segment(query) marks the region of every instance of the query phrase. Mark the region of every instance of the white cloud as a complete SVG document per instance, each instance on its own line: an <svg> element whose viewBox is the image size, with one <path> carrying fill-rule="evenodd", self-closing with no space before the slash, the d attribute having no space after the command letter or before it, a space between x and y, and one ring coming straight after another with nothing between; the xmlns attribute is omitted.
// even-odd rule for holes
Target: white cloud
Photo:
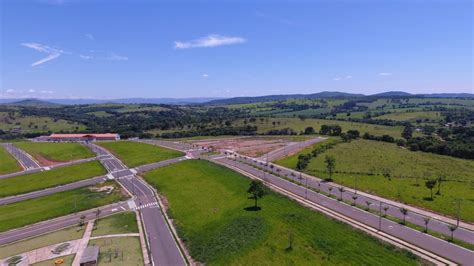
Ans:
<svg viewBox="0 0 474 266"><path fill-rule="evenodd" d="M345 79L350 79L353 77L349 75L346 76L342 77L336 77L332 79L335 81L337 81Z"/></svg>
<svg viewBox="0 0 474 266"><path fill-rule="evenodd" d="M338 81L341 80L341 77L337 77L332 80Z"/></svg>
<svg viewBox="0 0 474 266"><path fill-rule="evenodd" d="M15 91L13 89L10 89L6 90L6 93L12 93Z"/></svg>
<svg viewBox="0 0 474 266"><path fill-rule="evenodd" d="M29 89L28 92L32 93L37 92L33 89Z"/></svg>
<svg viewBox="0 0 474 266"><path fill-rule="evenodd" d="M203 74L202 75L203 78L208 78L209 76L209 75L205 73Z"/></svg>
<svg viewBox="0 0 474 266"><path fill-rule="evenodd" d="M93 59L93 56L85 55L81 55L83 54L79 55L80 58L84 60L88 60Z"/></svg>
<svg viewBox="0 0 474 266"><path fill-rule="evenodd" d="M91 40L94 40L95 38L92 34L88 33L84 34L85 37Z"/></svg>
<svg viewBox="0 0 474 266"><path fill-rule="evenodd" d="M347 79L351 79L353 77L349 75L345 77Z"/></svg>
<svg viewBox="0 0 474 266"><path fill-rule="evenodd" d="M48 56L31 64L32 68L40 65L57 58L65 51L58 49L54 48L44 45L37 43L21 43L22 46L36 50L36 51L48 54Z"/></svg>
<svg viewBox="0 0 474 266"><path fill-rule="evenodd" d="M223 36L215 34L210 34L210 35L197 39L189 41L183 42L179 41L175 41L175 49L179 49L200 48L207 48L220 46L227 45L231 45L245 43L246 39L239 37L227 36Z"/></svg>
<svg viewBox="0 0 474 266"><path fill-rule="evenodd" d="M124 61L128 60L128 57L119 55L114 53L115 52L110 52L106 59L108 60L115 61Z"/></svg>
<svg viewBox="0 0 474 266"><path fill-rule="evenodd" d="M382 76L391 76L392 74L393 73L386 72L382 72L377 75Z"/></svg>
<svg viewBox="0 0 474 266"><path fill-rule="evenodd" d="M39 93L44 94L53 94L54 92L50 90L42 90L40 91L39 92Z"/></svg>

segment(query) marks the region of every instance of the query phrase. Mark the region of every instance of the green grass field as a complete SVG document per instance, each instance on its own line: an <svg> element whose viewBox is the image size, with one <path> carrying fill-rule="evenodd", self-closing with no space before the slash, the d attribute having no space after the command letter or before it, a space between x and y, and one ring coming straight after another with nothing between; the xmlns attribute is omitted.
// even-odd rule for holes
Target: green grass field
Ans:
<svg viewBox="0 0 474 266"><path fill-rule="evenodd" d="M437 122L443 119L440 112L422 111L419 112L398 112L384 115L373 118L376 119L387 119L397 121L404 121L415 122L418 120L422 120L424 123L426 119L429 122Z"/></svg>
<svg viewBox="0 0 474 266"><path fill-rule="evenodd" d="M184 155L183 153L173 150L168 149L153 145L143 143L127 141L117 141L113 142L98 142L97 144L107 149L120 159L125 164L129 167L134 167L151 163L165 160L177 157Z"/></svg>
<svg viewBox="0 0 474 266"><path fill-rule="evenodd" d="M100 192L93 191L89 188L83 188L57 193L50 195L24 201L0 206L0 232L1 232L31 224L81 211L90 209L105 205L122 200L126 199L125 194L120 191L120 186L113 182L107 182L106 185L114 186L115 188L112 193Z"/></svg>
<svg viewBox="0 0 474 266"><path fill-rule="evenodd" d="M1 146L0 147L0 162L1 160L0 169L0 175L16 172L20 171L23 169L20 165L16 160L6 149Z"/></svg>
<svg viewBox="0 0 474 266"><path fill-rule="evenodd" d="M56 260L60 258L64 259L64 261L62 265L66 266L72 265L75 255L67 255L69 256L64 256L57 258L44 261L32 264L32 266L53 266L55 261Z"/></svg>
<svg viewBox="0 0 474 266"><path fill-rule="evenodd" d="M0 246L0 259L5 258L19 254L46 246L56 244L62 243L68 241L77 239L82 238L84 231L84 227L74 226L68 228L57 231L47 234L25 240L8 245Z"/></svg>
<svg viewBox="0 0 474 266"><path fill-rule="evenodd" d="M74 182L106 174L106 169L97 161L83 163L59 168L53 168L52 170L34 173L2 179L0 179L0 198L15 195L22 194L47 188Z"/></svg>
<svg viewBox="0 0 474 266"><path fill-rule="evenodd" d="M22 132L26 132L30 133L37 132L45 132L49 131L53 132L57 132L62 130L67 131L81 131L86 129L85 125L79 124L73 122L60 119L59 120L55 120L49 117L29 116L24 116L15 111L12 116L7 112L0 112L0 130L10 130L16 128L21 128Z"/></svg>
<svg viewBox="0 0 474 266"><path fill-rule="evenodd" d="M96 220L95 225L94 231L92 232L92 236L98 236L112 234L138 233L138 228L137 223L136 216L134 212L123 212L106 217Z"/></svg>
<svg viewBox="0 0 474 266"><path fill-rule="evenodd" d="M89 246L96 245L100 247L99 257L98 261L98 265L131 266L140 266L144 265L140 242L138 237L121 237L119 238L111 238L97 239L89 241ZM119 252L117 256L115 256L115 251Z"/></svg>
<svg viewBox="0 0 474 266"><path fill-rule="evenodd" d="M386 134L392 136L396 138L401 138L401 133L404 128L397 126L395 127L369 124L345 121L328 120L316 119L308 119L302 120L298 118L269 118L267 123L267 120L261 121L259 119L254 123L248 123L248 125L254 125L258 127L258 133L265 133L273 129L280 129L289 127L293 129L297 132L304 131L305 128L311 126L318 132L323 124L330 125L339 125L344 132L352 129L360 131L361 135L367 132L373 135L382 135ZM272 123L274 121L277 123L274 127Z"/></svg>
<svg viewBox="0 0 474 266"><path fill-rule="evenodd" d="M462 219L470 222L474 221L474 161L421 152L414 152L398 147L394 144L365 140L357 140L350 143L341 143L317 157L312 159L305 172L314 176L327 177L324 161L325 155L333 155L336 160L336 173L333 178L334 182L348 186L354 187L357 179L358 189L409 204L432 210L446 215L455 216L456 206L453 202L458 198L462 199L461 208L461 215ZM429 201L430 192L425 186L425 178L434 178L444 174L448 180L441 185L441 195L435 195L433 201ZM287 167L296 168L296 155L275 162ZM382 174L385 168L391 171L391 180L384 178Z"/></svg>
<svg viewBox="0 0 474 266"><path fill-rule="evenodd" d="M93 157L96 155L86 147L78 143L62 143L40 142L18 142L13 145L25 151L34 157L40 162L46 160L54 162L64 162Z"/></svg>
<svg viewBox="0 0 474 266"><path fill-rule="evenodd" d="M157 186L161 194L167 198L170 208L169 212L177 226L179 235L185 242L194 260L211 265L333 265L340 264L363 265L414 265L418 262L413 255L400 251L346 225L303 207L291 200L275 193L270 193L259 201L260 211L249 211L244 208L253 206L253 202L246 193L250 180L239 174L221 166L202 160L190 160L151 171L144 176L148 182ZM293 246L289 248L289 238L293 238Z"/></svg>

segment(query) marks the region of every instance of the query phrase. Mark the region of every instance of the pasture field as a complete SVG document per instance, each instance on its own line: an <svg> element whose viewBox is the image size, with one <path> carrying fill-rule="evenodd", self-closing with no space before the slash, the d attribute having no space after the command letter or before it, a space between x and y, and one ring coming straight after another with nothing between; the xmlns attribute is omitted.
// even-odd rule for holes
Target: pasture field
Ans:
<svg viewBox="0 0 474 266"><path fill-rule="evenodd" d="M17 142L13 144L19 148L25 151L37 159L40 163L57 162L64 162L71 161L93 157L96 155L86 147L78 143L64 143L42 142Z"/></svg>
<svg viewBox="0 0 474 266"><path fill-rule="evenodd" d="M39 172L18 176L2 179L0 179L0 198L10 196L22 194L43 189L75 182L97 176L104 175L107 173L105 169L98 160L59 168L53 168L52 170Z"/></svg>
<svg viewBox="0 0 474 266"><path fill-rule="evenodd" d="M0 162L1 160L0 169L0 175L7 174L20 171L23 170L21 166L17 161L4 147L0 146Z"/></svg>
<svg viewBox="0 0 474 266"><path fill-rule="evenodd" d="M25 252L46 246L60 243L81 238L82 238L84 231L85 227L74 226L68 228L57 231L50 233L11 244L0 246L0 259L6 258L12 256Z"/></svg>
<svg viewBox="0 0 474 266"><path fill-rule="evenodd" d="M420 120L423 122L437 122L443 119L442 115L441 117L441 112L432 111L421 111L419 112L400 112L388 114L383 115L375 117L374 119L387 119L397 121L408 121L414 123L418 120Z"/></svg>
<svg viewBox="0 0 474 266"><path fill-rule="evenodd" d="M85 125L80 124L73 122L60 119L56 120L49 117L31 116L24 116L14 111L13 114L6 112L0 112L0 130L10 130L16 128L21 128L22 132L26 133L43 132L52 131L50 132L69 131L80 131L86 129Z"/></svg>
<svg viewBox="0 0 474 266"><path fill-rule="evenodd" d="M107 217L101 218L95 221L95 227L93 233L92 231L92 236L98 236L112 234L138 233L138 230L136 216L134 212L123 212L121 213L115 214Z"/></svg>
<svg viewBox="0 0 474 266"><path fill-rule="evenodd" d="M131 266L140 266L144 265L144 260L143 260L140 242L138 237L120 237L116 238L107 238L91 240L89 242L89 246L98 245L100 249L98 261L98 265ZM115 256L115 251L118 251L118 257Z"/></svg>
<svg viewBox="0 0 474 266"><path fill-rule="evenodd" d="M24 201L0 206L0 232L2 232L27 225L82 211L110 204L122 200L126 199L125 193L122 192L120 186L113 182L105 182L107 183L97 185L96 187L105 185L110 186L114 186L112 193L102 192L95 191L89 187L76 189Z"/></svg>
<svg viewBox="0 0 474 266"><path fill-rule="evenodd" d="M258 127L258 133L265 133L273 129L292 128L297 132L304 131L305 128L311 126L317 131L319 131L322 125L339 125L344 132L351 129L358 130L361 134L361 135L367 132L373 135L378 135L378 136L386 134L394 137L395 138L401 138L401 132L403 131L403 127L399 126L387 126L370 124L353 122L345 121L329 120L315 119L308 119L302 120L298 118L270 118L263 121L257 119L255 123L248 123L248 125L254 125ZM273 122L276 122L275 126L273 126ZM240 124L244 125L240 120Z"/></svg>
<svg viewBox="0 0 474 266"><path fill-rule="evenodd" d="M157 187L161 194L166 197L170 208L168 211L177 226L178 233L185 242L193 258L198 261L210 265L325 265L342 264L365 265L416 265L419 261L411 254L398 250L344 224L335 221L319 213L312 211L281 195L271 192L258 202L261 210L256 211L252 208L253 200L248 198L247 190L250 183L249 179L227 168L202 160L189 160L150 171L145 176L146 181ZM292 247L288 245L292 238Z"/></svg>
<svg viewBox="0 0 474 266"><path fill-rule="evenodd" d="M324 161L326 155L334 156L336 160L336 172L333 177L335 183L355 188L356 181L358 189L369 193L375 194L401 202L427 209L449 216L456 216L457 207L454 203L457 199L461 199L461 218L466 221L474 222L474 161L421 152L413 152L399 147L394 144L367 140L358 140L348 143L340 143L311 160L305 172L311 175L324 178L328 177ZM430 200L430 190L424 186L426 179L438 177L443 174L447 180L441 183L441 194L436 196L437 185L434 190L434 200ZM297 154L290 158L286 158L276 163L291 168L296 168ZM390 179L383 176L385 168L390 172Z"/></svg>
<svg viewBox="0 0 474 266"><path fill-rule="evenodd" d="M137 142L127 141L115 141L113 142L97 142L97 144L103 147L111 152L120 159L123 163L129 167L134 167L147 164L161 161L178 157L184 155L183 153L173 150L168 149L154 145Z"/></svg>

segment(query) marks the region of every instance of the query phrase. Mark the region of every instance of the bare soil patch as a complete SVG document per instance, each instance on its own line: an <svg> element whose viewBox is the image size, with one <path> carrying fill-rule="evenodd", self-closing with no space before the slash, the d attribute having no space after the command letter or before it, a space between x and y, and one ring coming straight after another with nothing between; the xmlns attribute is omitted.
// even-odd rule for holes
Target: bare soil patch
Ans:
<svg viewBox="0 0 474 266"><path fill-rule="evenodd" d="M293 142L284 139L268 138L257 138L253 137L251 138L237 138L215 139L200 140L194 141L192 143L208 148L220 150L232 150L237 152L243 155L253 157L259 157L265 154L274 150L285 146Z"/></svg>

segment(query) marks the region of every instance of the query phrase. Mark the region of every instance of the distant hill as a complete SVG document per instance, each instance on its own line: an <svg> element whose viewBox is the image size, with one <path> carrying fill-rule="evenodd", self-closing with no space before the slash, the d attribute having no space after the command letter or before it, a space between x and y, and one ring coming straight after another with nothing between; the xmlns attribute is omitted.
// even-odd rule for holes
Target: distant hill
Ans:
<svg viewBox="0 0 474 266"><path fill-rule="evenodd" d="M360 94L355 94L340 92L334 92L324 91L319 93L309 94L300 94L278 95L273 95L250 97L237 97L225 99L215 100L207 102L206 104L213 105L236 104L240 104L260 102L273 101L282 101L292 99L306 99L327 98L350 97L362 97L366 95Z"/></svg>
<svg viewBox="0 0 474 266"><path fill-rule="evenodd" d="M0 99L0 104L5 104L22 103L19 105L25 105L29 102L34 103L34 101L42 102L46 102L51 104L68 105L93 104L113 103L130 104L162 104L177 105L194 104L198 104L215 100L223 98L207 97L202 98L133 98L111 99L49 99L45 100L31 99Z"/></svg>
<svg viewBox="0 0 474 266"><path fill-rule="evenodd" d="M414 96L414 94L409 93L401 91L387 91L389 92L385 92L371 95L370 96L382 97L386 97L405 96L409 97L410 96Z"/></svg>
<svg viewBox="0 0 474 266"><path fill-rule="evenodd" d="M7 103L5 103L9 105L22 106L27 106L46 107L52 107L59 106L59 104L41 100L35 99L23 99L25 100L16 101Z"/></svg>

